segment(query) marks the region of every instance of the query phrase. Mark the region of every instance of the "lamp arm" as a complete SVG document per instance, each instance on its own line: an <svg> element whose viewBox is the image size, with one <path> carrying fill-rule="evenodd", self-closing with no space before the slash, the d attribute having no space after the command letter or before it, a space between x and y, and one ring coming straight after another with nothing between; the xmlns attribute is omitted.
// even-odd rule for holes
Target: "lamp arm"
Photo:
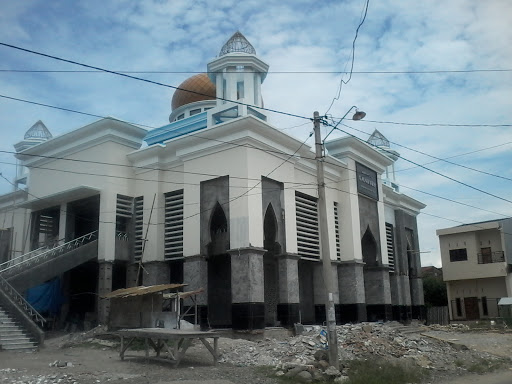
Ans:
<svg viewBox="0 0 512 384"><path fill-rule="evenodd" d="M322 147L325 143L325 142L330 134L335 130L338 126L350 112L351 110L355 108L357 109L357 106L353 105L355 106L350 107L350 108L345 114L332 129L326 136L323 140L322 143Z"/></svg>

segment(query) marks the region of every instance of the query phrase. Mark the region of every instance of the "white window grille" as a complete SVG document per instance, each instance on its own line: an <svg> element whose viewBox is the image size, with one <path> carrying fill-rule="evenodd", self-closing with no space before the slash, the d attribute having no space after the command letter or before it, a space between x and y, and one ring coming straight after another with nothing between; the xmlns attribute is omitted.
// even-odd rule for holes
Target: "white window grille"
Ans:
<svg viewBox="0 0 512 384"><path fill-rule="evenodd" d="M337 259L341 261L341 245L340 241L339 220L339 212L338 203L334 201L334 217L335 229L336 249Z"/></svg>
<svg viewBox="0 0 512 384"><path fill-rule="evenodd" d="M137 262L141 259L143 252L144 235L143 230L143 221L144 215L143 206L143 196L139 196L134 199L134 217L135 221L134 230L135 237L134 246L134 258Z"/></svg>
<svg viewBox="0 0 512 384"><path fill-rule="evenodd" d="M165 214L164 237L164 257L168 260L175 259L183 257L183 229L184 207L184 193L182 188L181 190L170 192L165 194Z"/></svg>
<svg viewBox="0 0 512 384"><path fill-rule="evenodd" d="M389 223L385 223L386 229L386 239L387 243L388 261L389 271L390 273L395 272L395 251L394 232L393 225Z"/></svg>
<svg viewBox="0 0 512 384"><path fill-rule="evenodd" d="M318 212L317 199L297 191L295 195L296 209L296 218L297 236L298 254L304 258L318 260L320 257L320 244L318 220Z"/></svg>

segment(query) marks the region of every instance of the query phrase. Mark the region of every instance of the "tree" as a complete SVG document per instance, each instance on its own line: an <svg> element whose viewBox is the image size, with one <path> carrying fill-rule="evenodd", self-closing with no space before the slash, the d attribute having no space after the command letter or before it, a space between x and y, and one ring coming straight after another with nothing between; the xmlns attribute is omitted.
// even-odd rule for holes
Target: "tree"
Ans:
<svg viewBox="0 0 512 384"><path fill-rule="evenodd" d="M425 305L428 307L443 306L448 306L447 296L447 292L445 283L440 279L432 276L428 276L423 278L423 284Z"/></svg>

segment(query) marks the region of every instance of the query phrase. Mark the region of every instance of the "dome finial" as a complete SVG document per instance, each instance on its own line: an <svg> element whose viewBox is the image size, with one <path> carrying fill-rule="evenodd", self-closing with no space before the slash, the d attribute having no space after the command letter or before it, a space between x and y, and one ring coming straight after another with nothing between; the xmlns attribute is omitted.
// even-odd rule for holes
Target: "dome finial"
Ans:
<svg viewBox="0 0 512 384"><path fill-rule="evenodd" d="M254 48L244 36L241 32L237 31L233 35L224 45L219 53L219 57L231 53L244 53L256 55L256 52Z"/></svg>
<svg viewBox="0 0 512 384"><path fill-rule="evenodd" d="M34 139L47 140L52 138L53 136L41 120L39 120L26 132L24 138L25 140L30 139Z"/></svg>

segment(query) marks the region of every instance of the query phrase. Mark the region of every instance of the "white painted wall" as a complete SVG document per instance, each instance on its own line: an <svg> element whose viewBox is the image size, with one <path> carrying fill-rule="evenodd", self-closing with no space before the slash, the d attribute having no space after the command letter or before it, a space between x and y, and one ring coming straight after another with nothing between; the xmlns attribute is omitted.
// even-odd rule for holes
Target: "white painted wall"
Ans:
<svg viewBox="0 0 512 384"><path fill-rule="evenodd" d="M444 281L493 277L502 276L506 276L506 262L498 263L478 264L478 254L481 249L479 232L472 231L470 232L464 232L447 235L442 235L439 237L442 261ZM450 258L449 251L455 249L461 248L466 248L468 257L466 261L462 261L450 262ZM495 239L500 237L484 235L484 239ZM493 247L491 250L494 251Z"/></svg>

